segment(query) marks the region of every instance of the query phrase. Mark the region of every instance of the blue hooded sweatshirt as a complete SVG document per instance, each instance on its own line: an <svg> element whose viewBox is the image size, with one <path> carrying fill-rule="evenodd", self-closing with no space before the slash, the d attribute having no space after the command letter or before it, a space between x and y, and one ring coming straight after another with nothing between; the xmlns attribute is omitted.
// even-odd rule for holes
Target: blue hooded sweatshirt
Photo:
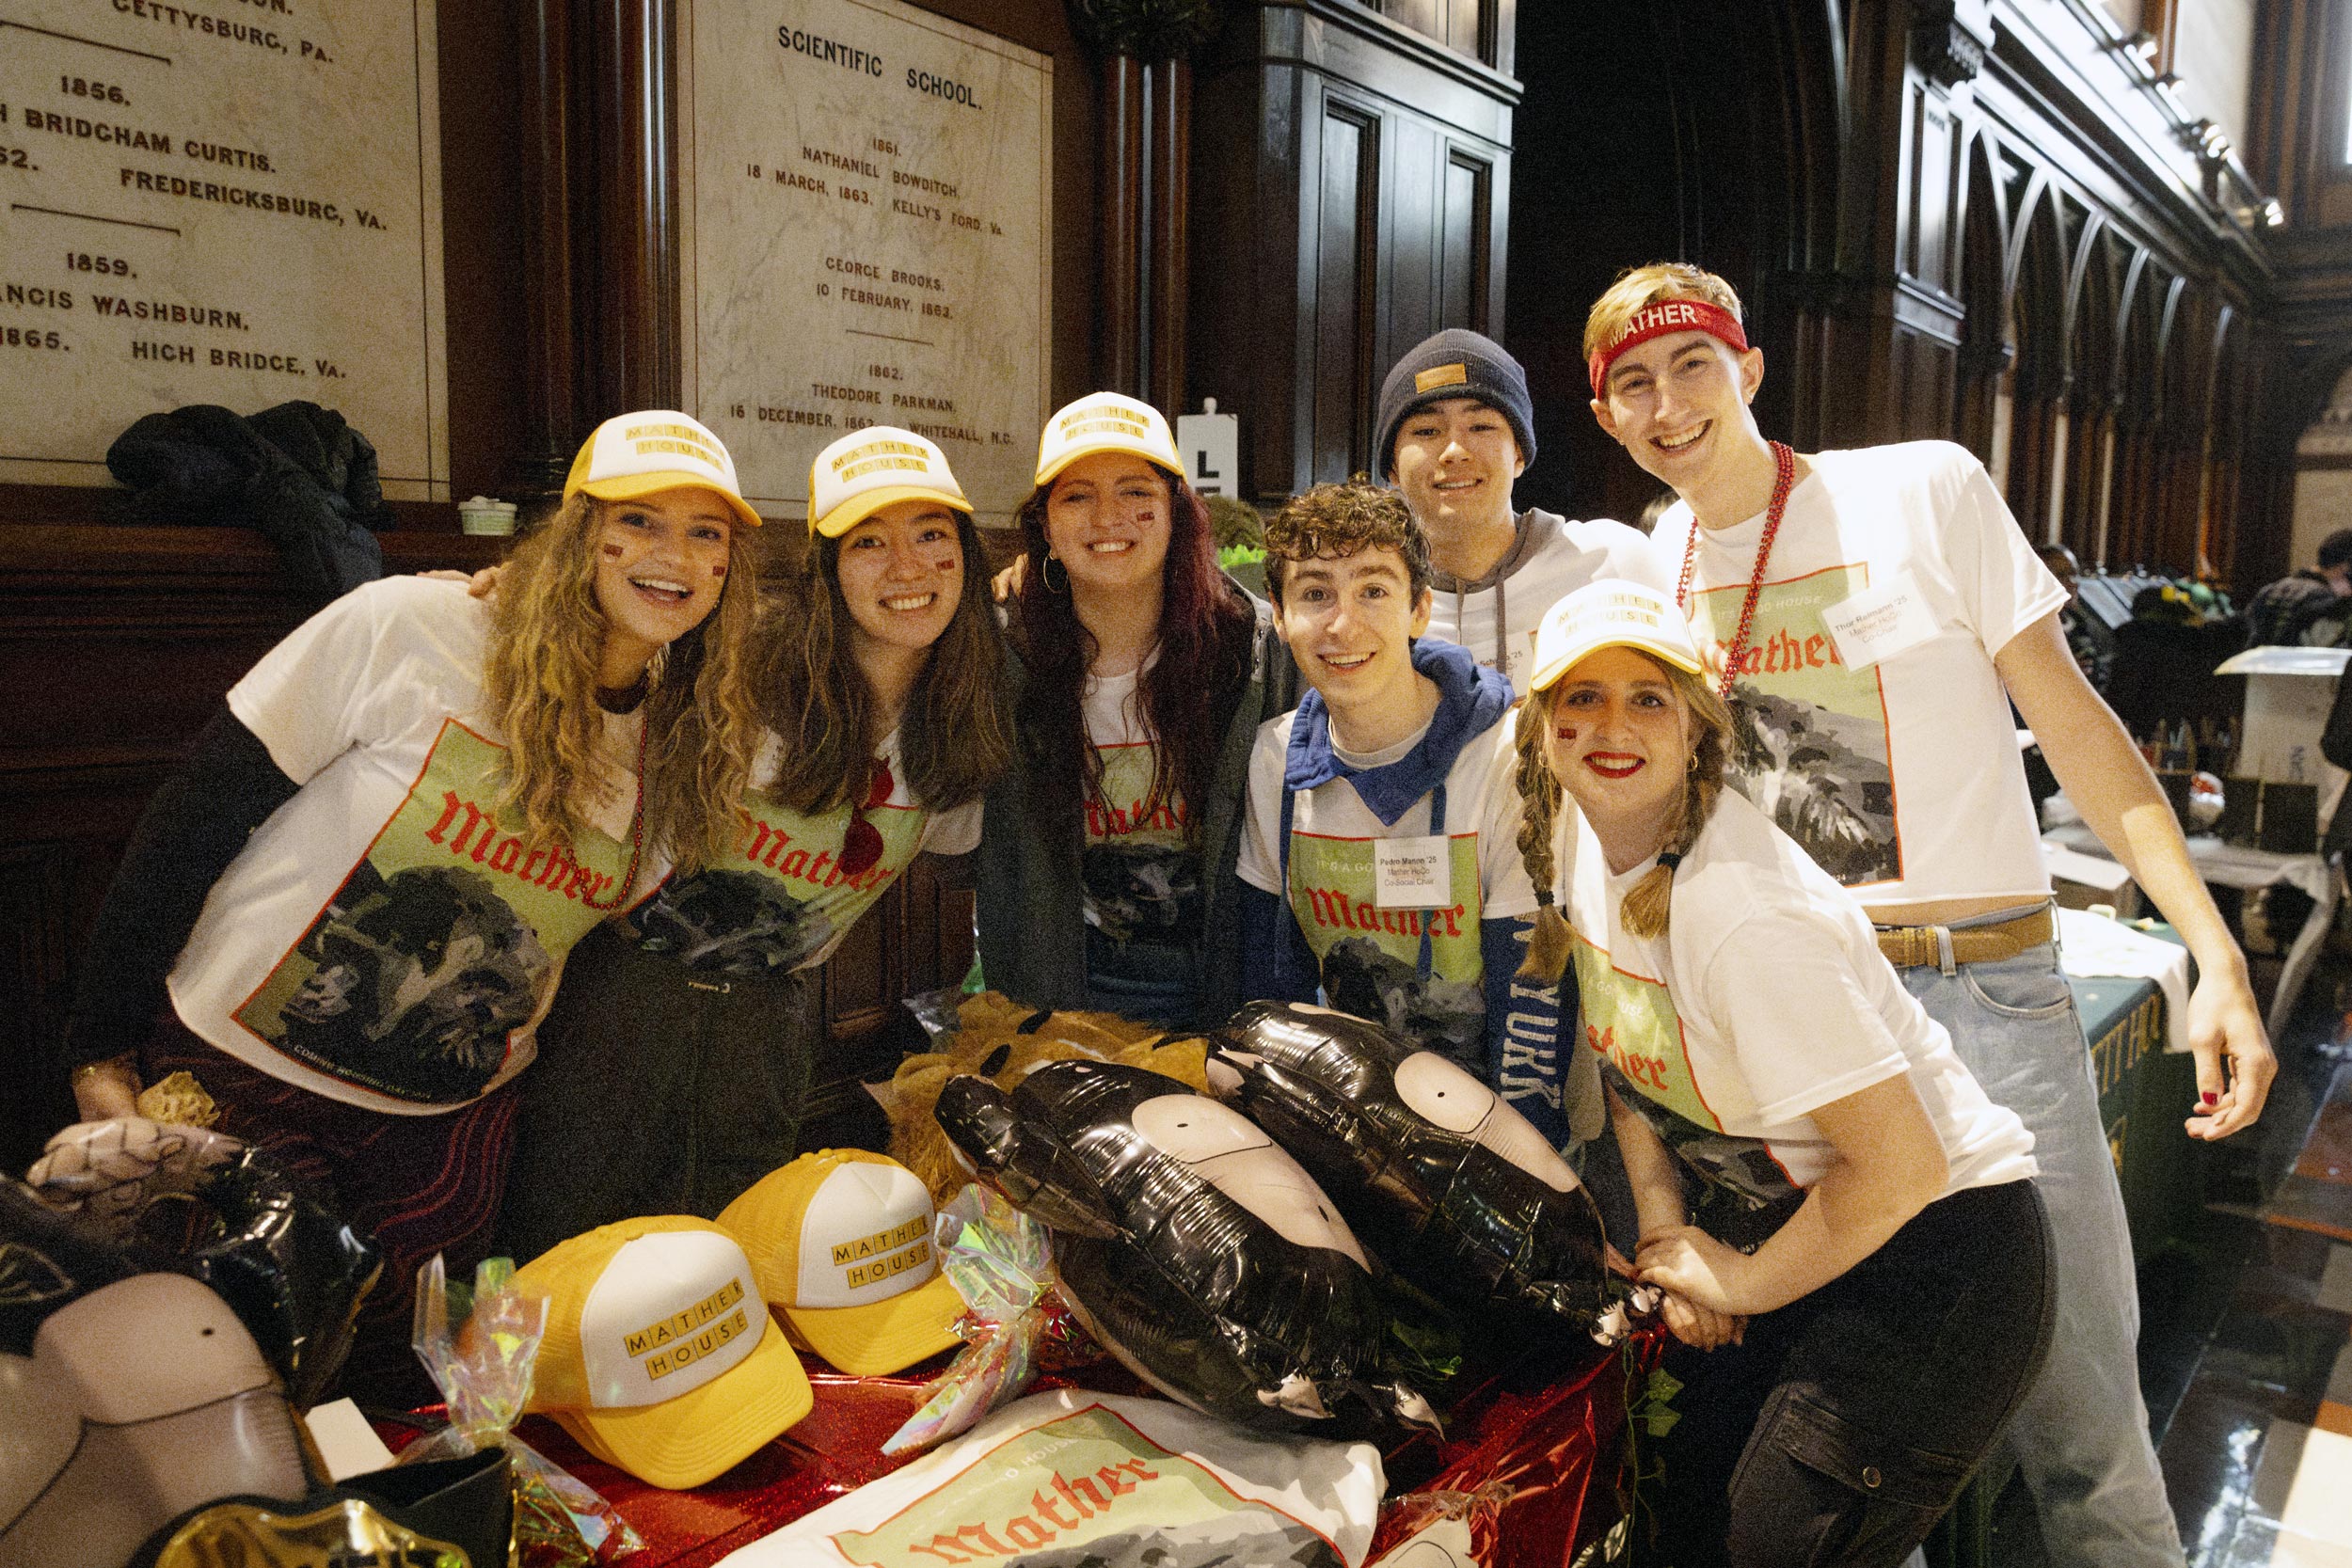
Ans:
<svg viewBox="0 0 2352 1568"><path fill-rule="evenodd" d="M1508 678L1453 643L1423 639L1412 644L1411 666L1438 687L1438 702L1427 729L1406 755L1379 767L1358 769L1341 759L1332 747L1329 713L1318 690L1302 696L1287 744L1278 851L1283 884L1288 887L1292 806L1297 795L1341 779L1348 782L1365 806L1384 826L1392 826L1443 785L1465 746L1507 718L1515 698ZM1572 1140L1562 1104L1562 1000L1558 988L1515 980L1534 922L1526 916L1506 916L1481 920L1481 984L1486 1022L1485 1060L1464 1062L1557 1147ZM1322 995L1320 967L1287 898L1245 885L1241 904L1247 984L1256 996L1312 1002ZM1423 935L1420 965L1424 979L1430 972L1429 940Z"/></svg>

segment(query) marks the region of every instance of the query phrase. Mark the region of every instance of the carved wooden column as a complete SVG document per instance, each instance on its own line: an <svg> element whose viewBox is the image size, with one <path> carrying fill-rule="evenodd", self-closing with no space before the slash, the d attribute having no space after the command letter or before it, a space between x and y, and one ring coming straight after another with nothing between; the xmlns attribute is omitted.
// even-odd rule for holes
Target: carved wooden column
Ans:
<svg viewBox="0 0 2352 1568"><path fill-rule="evenodd" d="M1096 379L1102 387L1143 398L1171 416L1181 411L1184 380L1185 302L1188 284L1188 183L1191 84L1188 55L1215 28L1219 19L1215 0L1067 0L1074 30L1102 55L1101 128L1102 159L1097 219L1102 269Z"/></svg>
<svg viewBox="0 0 2352 1568"><path fill-rule="evenodd" d="M576 167L574 96L578 84L570 0L536 0L519 9L517 92L524 142L520 156L525 307L524 428L518 451L501 487L521 500L559 495L572 456L585 433L575 320L578 308L572 241Z"/></svg>
<svg viewBox="0 0 2352 1568"><path fill-rule="evenodd" d="M682 385L676 242L674 0L596 0L592 50L598 161L594 209L598 218L593 304L597 331L586 337L595 360L582 379L596 401L591 414L599 419L633 408L676 406Z"/></svg>
<svg viewBox="0 0 2352 1568"><path fill-rule="evenodd" d="M1100 166L1097 218L1102 276L1098 297L1097 381L1105 388L1144 397L1145 327L1140 303L1144 277L1151 261L1145 241L1145 73L1143 64L1130 54L1112 54L1103 60L1100 107L1102 161Z"/></svg>

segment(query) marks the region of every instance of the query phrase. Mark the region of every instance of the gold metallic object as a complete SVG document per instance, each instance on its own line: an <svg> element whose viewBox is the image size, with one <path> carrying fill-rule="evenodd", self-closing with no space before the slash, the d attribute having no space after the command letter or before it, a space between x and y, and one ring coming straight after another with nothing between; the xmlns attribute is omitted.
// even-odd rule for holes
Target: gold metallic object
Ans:
<svg viewBox="0 0 2352 1568"><path fill-rule="evenodd" d="M155 1558L156 1568L337 1568L355 1563L381 1564L389 1568L473 1568L463 1550L405 1528L362 1500L344 1498L312 1513L286 1514L257 1503L231 1501L206 1508L173 1531Z"/></svg>
<svg viewBox="0 0 2352 1568"><path fill-rule="evenodd" d="M218 1106L191 1073L182 1069L142 1090L135 1101L137 1114L158 1123L203 1128L215 1127L219 1118Z"/></svg>

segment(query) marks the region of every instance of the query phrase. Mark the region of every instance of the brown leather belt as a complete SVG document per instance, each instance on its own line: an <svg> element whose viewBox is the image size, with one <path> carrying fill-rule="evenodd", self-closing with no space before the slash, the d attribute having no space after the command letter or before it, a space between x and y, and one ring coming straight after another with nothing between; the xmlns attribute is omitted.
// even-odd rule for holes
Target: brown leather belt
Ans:
<svg viewBox="0 0 2352 1568"><path fill-rule="evenodd" d="M1941 965L1944 960L1938 934L1941 930L1949 941L1951 961L1956 964L1999 961L2055 940L2055 921L2047 907L2000 924L1954 928L1927 926L1879 927L1874 929L1880 950L1896 968Z"/></svg>

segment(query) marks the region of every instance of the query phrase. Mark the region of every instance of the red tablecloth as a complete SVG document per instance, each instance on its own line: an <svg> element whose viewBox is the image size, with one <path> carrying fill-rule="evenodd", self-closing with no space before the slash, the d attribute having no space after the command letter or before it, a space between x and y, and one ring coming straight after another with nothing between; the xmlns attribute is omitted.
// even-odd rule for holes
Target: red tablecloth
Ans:
<svg viewBox="0 0 2352 1568"><path fill-rule="evenodd" d="M1491 1568L1558 1568L1613 1524L1625 1414L1623 1362L1616 1354L1602 1354L1568 1378L1544 1385L1528 1378L1489 1377L1452 1402L1444 1440L1422 1434L1393 1447L1386 1456L1391 1494L1484 1494L1488 1503L1470 1512L1473 1536ZM724 1475L688 1492L656 1489L587 1454L550 1420L530 1417L517 1431L523 1438L602 1493L644 1538L647 1550L625 1560L633 1568L702 1568L919 1455L883 1457L879 1447L920 1404L919 1391L946 1359L888 1378L849 1378L804 1355L817 1403L808 1418ZM1040 1388L1080 1384L1115 1393L1152 1393L1112 1362L1074 1378L1042 1378ZM1421 1511L1406 1508L1384 1520L1375 1555L1422 1522ZM1637 1353L1645 1364L1655 1346L1645 1341Z"/></svg>

